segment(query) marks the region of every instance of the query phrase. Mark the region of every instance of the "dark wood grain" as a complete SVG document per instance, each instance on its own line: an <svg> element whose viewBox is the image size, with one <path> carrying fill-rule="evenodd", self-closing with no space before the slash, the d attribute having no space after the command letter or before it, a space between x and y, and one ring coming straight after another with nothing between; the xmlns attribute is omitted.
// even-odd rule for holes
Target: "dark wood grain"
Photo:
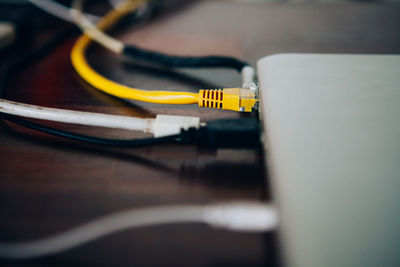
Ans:
<svg viewBox="0 0 400 267"><path fill-rule="evenodd" d="M143 206L185 203L201 203L237 199L270 199L261 150L212 150L189 145L166 144L136 149L109 149L79 144L20 128L10 124L2 124L0 135L0 240L15 241L37 238L61 231L111 212ZM125 41L164 52L188 55L225 54L250 60L253 65L258 58L269 54L287 52L400 53L400 9L399 5L355 4L236 4L229 1L194 1L177 10L162 15L149 24L133 29L127 27L118 35ZM130 266L271 266L276 256L275 234L242 234L212 229L201 224L160 226L122 232L62 254L38 260L21 262L0 262L1 266L53 266L68 265L109 266L117 265ZM98 92L86 84L76 75L69 61L69 52L73 42L72 38L39 64L33 65L12 80L5 95L10 99L47 106L86 110L145 117L152 117L159 113L196 115L205 120L228 117L250 116L228 111L200 109L194 106L173 106L138 103L128 104ZM221 88L240 85L240 76L233 71L212 69L176 71L144 66L113 55L96 45L89 53L89 60L97 70L108 77L140 88L174 90L194 90L200 88ZM109 137L139 137L143 134L51 123L63 129Z"/></svg>

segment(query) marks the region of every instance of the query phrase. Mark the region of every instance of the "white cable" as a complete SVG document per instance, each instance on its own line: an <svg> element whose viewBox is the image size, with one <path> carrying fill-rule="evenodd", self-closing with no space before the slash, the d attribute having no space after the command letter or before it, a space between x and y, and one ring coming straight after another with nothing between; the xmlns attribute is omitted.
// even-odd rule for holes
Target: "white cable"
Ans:
<svg viewBox="0 0 400 267"><path fill-rule="evenodd" d="M242 88L250 89L254 90L258 89L258 87L255 82L255 76L256 78L255 70L253 67L249 66L244 66L241 71L242 79Z"/></svg>
<svg viewBox="0 0 400 267"><path fill-rule="evenodd" d="M50 0L27 0L31 3L37 7L52 15L69 22L74 23L74 21L71 16L70 13L70 8L63 5L57 2ZM96 22L101 18L99 17L94 15L86 14L85 13L86 18L90 20L92 22Z"/></svg>
<svg viewBox="0 0 400 267"><path fill-rule="evenodd" d="M73 7L70 8L51 0L27 0L34 5L43 10L59 18L72 23L76 24L81 28L83 32L89 36L94 40L101 44L108 49L116 53L120 54L122 51L124 46L123 42L111 37L98 29L93 23L94 23L100 20L100 17L88 14L83 14L82 9L83 1L73 1ZM125 5L127 1L125 1L118 3L115 1L110 1L114 8L118 9ZM139 9L138 16L142 16L147 8L146 5L143 5L143 9Z"/></svg>
<svg viewBox="0 0 400 267"><path fill-rule="evenodd" d="M85 112L62 109L50 108L39 106L26 104L0 99L0 112L18 116L44 120L53 121L83 125L122 129L129 130L143 131L148 132L152 131L152 126L154 119L145 119L125 116L113 115L99 113Z"/></svg>
<svg viewBox="0 0 400 267"><path fill-rule="evenodd" d="M82 11L83 7L83 0L74 0L72 4L72 8L70 10L70 15L73 19L76 24L81 28L83 32L91 38L99 43L108 49L118 54L121 54L124 48L124 43L116 39L109 36L103 32L98 29L90 20L86 18ZM126 0L121 4L126 4L127 2Z"/></svg>
<svg viewBox="0 0 400 267"><path fill-rule="evenodd" d="M115 39L110 37L97 29L92 22L97 22L100 18L96 16L88 15L84 15L81 10L82 10L82 1L75 1L75 7L69 8L62 5L56 2L49 0L27 0L39 8L59 18L72 23L76 23L86 34L103 45L107 48L117 53L121 53L123 48L123 43ZM78 8L79 10L75 9Z"/></svg>
<svg viewBox="0 0 400 267"><path fill-rule="evenodd" d="M49 108L40 106L24 104L3 99L0 99L0 112L13 115L36 119L83 125L139 131L143 131L147 133L152 133L155 137L159 137L177 134L183 129L196 128L200 127L200 117L179 116L158 114L155 119L146 119L124 116L99 113L76 111L63 109Z"/></svg>
<svg viewBox="0 0 400 267"><path fill-rule="evenodd" d="M38 240L26 242L12 243L0 243L0 258L15 259L24 259L42 257L62 252L79 246L111 234L133 228L150 226L159 224L182 223L206 223L221 228L237 231L247 231L254 232L274 230L278 224L278 218L276 210L271 206L265 203L243 202L238 202L234 203L228 203L205 205L193 205L171 206L145 208L125 211L106 216L88 223L83 224L65 232Z"/></svg>

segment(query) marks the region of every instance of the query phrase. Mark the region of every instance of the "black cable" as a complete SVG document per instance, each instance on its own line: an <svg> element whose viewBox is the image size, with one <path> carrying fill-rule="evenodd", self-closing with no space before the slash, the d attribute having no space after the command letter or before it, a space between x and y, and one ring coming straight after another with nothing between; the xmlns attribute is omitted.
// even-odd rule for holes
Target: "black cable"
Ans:
<svg viewBox="0 0 400 267"><path fill-rule="evenodd" d="M107 139L103 138L84 135L68 132L47 126L42 124L36 123L3 113L0 112L0 118L12 122L21 126L53 135L73 140L87 143L107 146L128 147L136 147L173 141L180 136L171 136L159 138L150 138L130 140ZM69 28L60 32L38 49L26 53L22 56L5 67L0 76L0 95L3 95L7 86L8 81L11 76L16 74L32 64L43 58L49 54L71 37L73 34L78 33L77 28Z"/></svg>
<svg viewBox="0 0 400 267"><path fill-rule="evenodd" d="M203 126L198 129L192 128L181 132L180 138L180 142L185 143L194 143L202 146L216 148L257 148L261 147L261 126L259 120L256 118L251 117L249 118L218 119L207 122L205 126Z"/></svg>
<svg viewBox="0 0 400 267"><path fill-rule="evenodd" d="M240 72L242 68L250 64L235 58L222 56L214 56L194 57L176 56L164 54L158 52L147 50L131 45L126 45L123 50L123 54L134 59L145 61L152 63L156 63L165 67L176 68L232 68Z"/></svg>
<svg viewBox="0 0 400 267"><path fill-rule="evenodd" d="M22 119L18 117L3 113L0 112L1 118L24 127L56 136L86 143L106 146L121 147L137 147L168 142L173 141L180 137L180 135L173 135L164 137L156 138L129 139L124 140L103 138L90 136L81 134L73 133L66 131L43 125Z"/></svg>
<svg viewBox="0 0 400 267"><path fill-rule="evenodd" d="M232 57L222 56L201 56L195 57L170 55L150 50L145 49L129 44L125 44L123 54L128 57L137 60L152 63L171 68L231 68L240 72L243 67L251 65L250 64L241 60ZM178 1L176 0L170 0L168 1L162 0L152 1L148 2L149 11L153 16L173 3ZM182 5L185 1L180 0L183 2L178 4Z"/></svg>

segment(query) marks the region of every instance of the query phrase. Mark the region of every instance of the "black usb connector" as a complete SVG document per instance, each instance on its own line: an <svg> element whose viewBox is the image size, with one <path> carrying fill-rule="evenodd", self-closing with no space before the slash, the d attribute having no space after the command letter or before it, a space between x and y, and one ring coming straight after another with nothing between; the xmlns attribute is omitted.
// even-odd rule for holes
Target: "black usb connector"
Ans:
<svg viewBox="0 0 400 267"><path fill-rule="evenodd" d="M222 148L256 148L260 146L261 142L261 131L260 122L255 118L240 118L238 119L220 119L207 122L205 126L203 126L198 129L193 128L188 130L182 131L181 136L181 141L188 143L195 143L202 146Z"/></svg>

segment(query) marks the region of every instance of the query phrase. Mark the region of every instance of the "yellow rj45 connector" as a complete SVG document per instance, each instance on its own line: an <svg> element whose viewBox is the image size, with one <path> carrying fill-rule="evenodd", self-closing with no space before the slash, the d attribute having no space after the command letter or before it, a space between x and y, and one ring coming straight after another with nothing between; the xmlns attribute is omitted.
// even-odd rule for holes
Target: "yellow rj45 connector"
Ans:
<svg viewBox="0 0 400 267"><path fill-rule="evenodd" d="M199 106L204 107L237 111L244 112L250 112L258 107L258 97L257 90L250 89L244 88L227 88L229 89L203 90L199 90Z"/></svg>

